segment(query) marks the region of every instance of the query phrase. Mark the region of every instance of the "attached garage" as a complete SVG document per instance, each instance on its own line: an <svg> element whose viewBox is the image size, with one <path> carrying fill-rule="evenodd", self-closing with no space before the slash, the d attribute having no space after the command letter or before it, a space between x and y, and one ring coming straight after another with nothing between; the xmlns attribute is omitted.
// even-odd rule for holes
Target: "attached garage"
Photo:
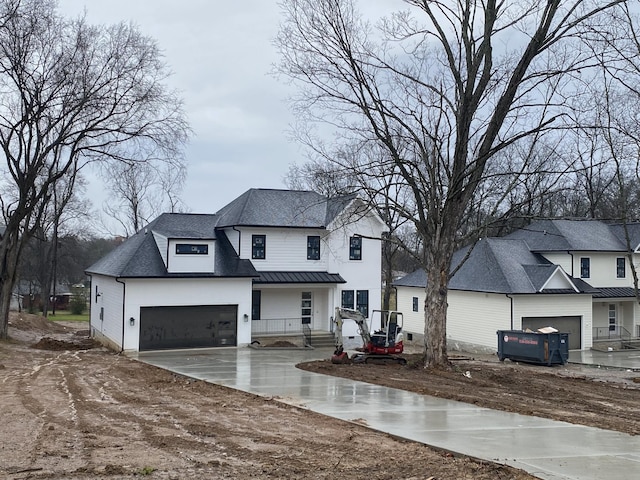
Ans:
<svg viewBox="0 0 640 480"><path fill-rule="evenodd" d="M166 349L176 349L237 346L237 305L203 305L199 306L172 306L140 307L140 332L139 351Z"/></svg>
<svg viewBox="0 0 640 480"><path fill-rule="evenodd" d="M582 318L579 316L555 316L553 317L524 317L522 320L522 328L536 331L537 329L550 326L556 329L560 332L569 334L569 350L577 350L581 349L582 340L581 329Z"/></svg>

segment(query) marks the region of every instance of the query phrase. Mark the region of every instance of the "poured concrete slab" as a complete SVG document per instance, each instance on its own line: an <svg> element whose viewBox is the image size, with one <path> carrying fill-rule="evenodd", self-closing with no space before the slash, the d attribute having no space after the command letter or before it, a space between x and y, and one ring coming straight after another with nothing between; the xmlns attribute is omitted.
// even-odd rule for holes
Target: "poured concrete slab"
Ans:
<svg viewBox="0 0 640 480"><path fill-rule="evenodd" d="M351 380L303 371L294 367L298 362L330 357L332 350L286 350L273 351L244 348L222 348L205 350L174 352L153 352L139 355L139 360L184 375L259 395L274 397L281 401L333 417L356 423L401 437L462 454L510 465L524 470L542 479L600 479L605 478L628 479L640 478L640 438L621 433L482 408L469 404L441 399Z"/></svg>

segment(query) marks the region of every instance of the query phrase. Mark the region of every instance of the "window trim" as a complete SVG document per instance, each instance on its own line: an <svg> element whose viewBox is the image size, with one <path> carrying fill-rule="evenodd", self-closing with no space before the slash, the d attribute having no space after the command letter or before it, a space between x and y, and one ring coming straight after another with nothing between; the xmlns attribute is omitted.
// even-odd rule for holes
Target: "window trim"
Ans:
<svg viewBox="0 0 640 480"><path fill-rule="evenodd" d="M349 238L349 260L358 261L362 260L362 237L357 236L353 236Z"/></svg>
<svg viewBox="0 0 640 480"><path fill-rule="evenodd" d="M616 278L621 279L627 278L626 277L626 261L625 257L617 257L616 260Z"/></svg>
<svg viewBox="0 0 640 480"><path fill-rule="evenodd" d="M319 235L307 235L307 260L311 260L313 261L321 259L321 243ZM313 240L313 245L311 244Z"/></svg>
<svg viewBox="0 0 640 480"><path fill-rule="evenodd" d="M209 244L182 243L175 243L175 255L208 255Z"/></svg>
<svg viewBox="0 0 640 480"><path fill-rule="evenodd" d="M369 310L369 290L357 290L355 297L355 309L359 311L366 318L368 318ZM360 301L362 296L366 297L365 298L365 302Z"/></svg>
<svg viewBox="0 0 640 480"><path fill-rule="evenodd" d="M590 257L580 257L580 278L591 278L590 275Z"/></svg>
<svg viewBox="0 0 640 480"><path fill-rule="evenodd" d="M252 234L252 250L251 254L252 254L251 258L255 260L262 260L266 259L266 235L262 234ZM256 241L262 239L262 246L257 246Z"/></svg>

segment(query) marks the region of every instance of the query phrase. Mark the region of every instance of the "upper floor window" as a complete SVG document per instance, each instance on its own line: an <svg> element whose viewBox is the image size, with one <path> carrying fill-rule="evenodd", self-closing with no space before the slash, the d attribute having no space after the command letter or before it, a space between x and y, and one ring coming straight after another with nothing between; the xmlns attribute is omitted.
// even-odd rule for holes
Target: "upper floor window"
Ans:
<svg viewBox="0 0 640 480"><path fill-rule="evenodd" d="M588 258L582 257L584 258L580 258L580 277L583 278L590 278L590 258Z"/></svg>
<svg viewBox="0 0 640 480"><path fill-rule="evenodd" d="M307 236L307 260L320 260L320 236Z"/></svg>
<svg viewBox="0 0 640 480"><path fill-rule="evenodd" d="M252 235L252 259L266 259L266 235Z"/></svg>
<svg viewBox="0 0 640 480"><path fill-rule="evenodd" d="M202 255L208 255L208 245L204 244L176 244L176 254L179 255L187 254Z"/></svg>
<svg viewBox="0 0 640 480"><path fill-rule="evenodd" d="M412 297L412 308L413 312L418 312L419 310L419 301L418 297Z"/></svg>
<svg viewBox="0 0 640 480"><path fill-rule="evenodd" d="M349 260L362 260L362 237L350 237L349 250Z"/></svg>
<svg viewBox="0 0 640 480"><path fill-rule="evenodd" d="M623 257L618 257L616 260L616 277L619 278L625 278L626 276L626 265L625 258Z"/></svg>

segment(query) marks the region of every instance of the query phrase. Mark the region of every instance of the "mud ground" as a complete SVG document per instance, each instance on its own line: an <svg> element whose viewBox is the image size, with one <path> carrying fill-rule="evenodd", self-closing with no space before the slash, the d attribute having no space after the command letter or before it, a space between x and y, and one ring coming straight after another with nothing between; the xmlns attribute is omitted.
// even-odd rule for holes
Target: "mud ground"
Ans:
<svg viewBox="0 0 640 480"><path fill-rule="evenodd" d="M9 341L0 341L0 479L122 479L146 477L160 479L272 478L319 479L479 479L529 480L535 477L509 467L453 456L416 443L397 440L355 424L347 423L283 404L274 399L259 397L175 375L100 348L87 338L86 325L62 326L37 317L23 314L12 318ZM402 368L391 366L333 365L329 362L308 363L305 368L406 388L411 383L413 389L477 403L486 401L491 391L518 412L538 414L547 408L534 397L523 406L514 378L523 377L522 386L534 378L542 384L553 383L563 399L574 398L573 408L555 407L558 414L581 405L576 394L589 394L587 405L605 402L607 415L613 416L621 401L626 404L629 429L618 428L616 423L602 427L638 432L640 390L631 378L608 382L561 374L560 370L476 361L458 364L459 371L446 374L426 371L414 364ZM599 410L589 408L583 414L597 417ZM605 400L598 392L609 392ZM583 415L571 412L576 420Z"/></svg>

